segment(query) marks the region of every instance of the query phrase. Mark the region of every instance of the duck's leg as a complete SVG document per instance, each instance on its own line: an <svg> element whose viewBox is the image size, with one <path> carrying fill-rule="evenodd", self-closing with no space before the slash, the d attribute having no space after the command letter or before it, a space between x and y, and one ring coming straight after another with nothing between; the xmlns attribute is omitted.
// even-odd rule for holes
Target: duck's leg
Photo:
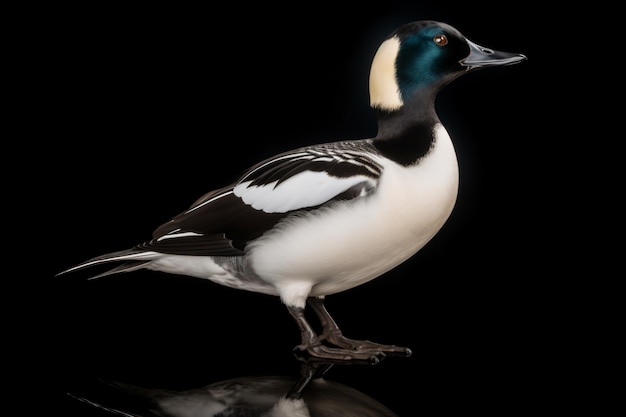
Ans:
<svg viewBox="0 0 626 417"><path fill-rule="evenodd" d="M380 350L365 350L361 351L352 349L347 349L340 346L336 348L324 345L316 333L315 333L305 317L304 308L291 306L287 305L288 310L298 325L301 335L301 345L297 346L296 349L307 352L311 357L334 361L366 361L372 363L378 363L386 355Z"/></svg>
<svg viewBox="0 0 626 417"><path fill-rule="evenodd" d="M320 339L339 347L356 352L378 351L388 355L410 356L412 352L409 348L392 345L387 345L375 343L367 340L356 340L350 339L344 336L338 326L325 307L323 297L309 297L307 300L308 305L312 308L318 317L323 328L323 332Z"/></svg>

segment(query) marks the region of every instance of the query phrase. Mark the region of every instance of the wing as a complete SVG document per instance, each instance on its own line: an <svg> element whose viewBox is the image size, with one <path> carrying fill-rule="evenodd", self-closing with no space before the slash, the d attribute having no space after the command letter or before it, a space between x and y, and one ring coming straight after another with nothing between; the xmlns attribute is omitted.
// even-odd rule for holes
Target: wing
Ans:
<svg viewBox="0 0 626 417"><path fill-rule="evenodd" d="M360 198L375 191L382 168L377 161L377 152L368 140L312 146L281 154L260 163L245 172L239 181L227 187L210 192L192 204L188 209L160 227L154 232L152 240L143 244L142 248L160 252L191 255L234 256L242 255L247 242L259 237L283 218L295 212L314 209L334 201Z"/></svg>

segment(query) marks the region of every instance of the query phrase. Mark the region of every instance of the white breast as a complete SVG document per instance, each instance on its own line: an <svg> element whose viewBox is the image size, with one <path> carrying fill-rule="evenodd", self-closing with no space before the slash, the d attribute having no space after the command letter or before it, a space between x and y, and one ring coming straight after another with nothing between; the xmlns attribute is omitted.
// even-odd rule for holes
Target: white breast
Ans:
<svg viewBox="0 0 626 417"><path fill-rule="evenodd" d="M380 160L383 170L377 191L371 195L364 198L338 203L333 206L287 219L273 231L265 235L249 246L248 258L255 273L276 287L286 303L294 305L304 304L303 297L325 295L343 291L368 281L393 268L413 255L429 241L445 223L455 204L458 188L458 166L452 143L444 127L438 126L435 146L428 155L415 166L406 168L387 160Z"/></svg>

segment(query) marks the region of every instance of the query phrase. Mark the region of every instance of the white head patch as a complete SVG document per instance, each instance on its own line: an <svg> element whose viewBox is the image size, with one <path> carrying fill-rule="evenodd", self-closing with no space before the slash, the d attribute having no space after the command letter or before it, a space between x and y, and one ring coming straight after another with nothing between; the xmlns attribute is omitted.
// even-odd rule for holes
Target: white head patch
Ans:
<svg viewBox="0 0 626 417"><path fill-rule="evenodd" d="M370 105L373 107L388 110L394 110L400 108L403 104L396 78L396 59L400 46L400 41L397 37L393 37L382 43L374 57L371 68L369 81L370 99Z"/></svg>

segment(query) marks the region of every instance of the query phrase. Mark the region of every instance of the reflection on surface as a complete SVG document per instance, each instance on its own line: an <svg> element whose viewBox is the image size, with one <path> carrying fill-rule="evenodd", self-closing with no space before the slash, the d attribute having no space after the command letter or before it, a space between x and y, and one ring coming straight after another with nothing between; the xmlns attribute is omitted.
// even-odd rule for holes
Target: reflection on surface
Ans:
<svg viewBox="0 0 626 417"><path fill-rule="evenodd" d="M325 361L300 359L302 365L300 378L281 376L255 376L236 378L218 382L196 389L181 391L175 391L146 388L104 380L98 389L87 395L79 393L69 393L76 399L116 415L131 417L340 417L398 417L396 414L372 398L348 386L323 379L324 373L336 363Z"/></svg>

